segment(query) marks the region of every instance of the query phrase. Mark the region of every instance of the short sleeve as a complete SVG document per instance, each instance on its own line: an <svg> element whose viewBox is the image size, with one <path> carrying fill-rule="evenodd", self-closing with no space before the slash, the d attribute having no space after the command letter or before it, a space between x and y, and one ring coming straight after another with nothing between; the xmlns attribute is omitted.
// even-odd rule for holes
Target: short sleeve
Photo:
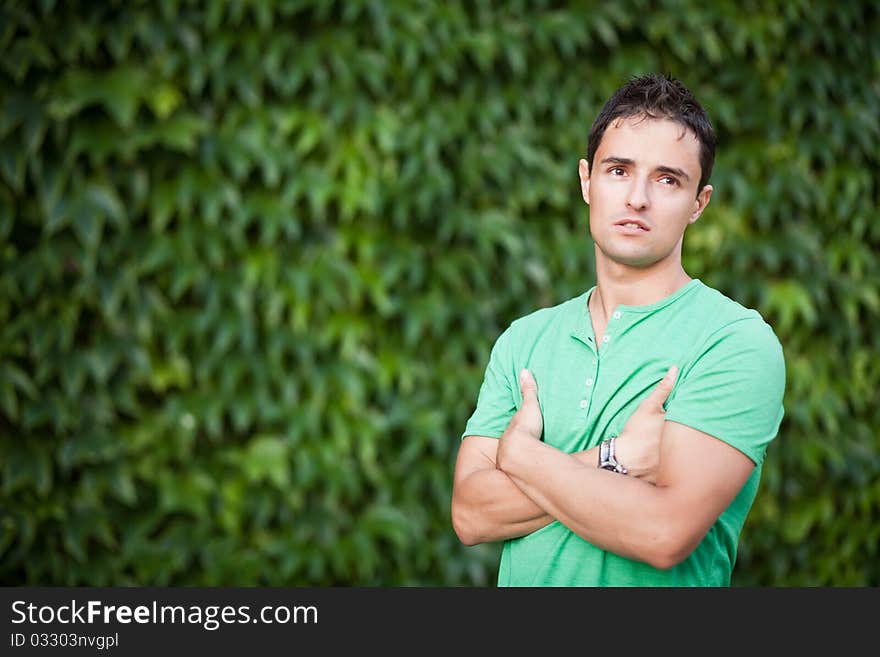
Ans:
<svg viewBox="0 0 880 657"><path fill-rule="evenodd" d="M510 350L511 328L509 327L496 341L491 351L489 360L479 392L476 407L468 421L461 438L471 435L477 435L496 438L500 437L503 433L517 409L515 395L510 373L514 370L512 355Z"/></svg>
<svg viewBox="0 0 880 657"><path fill-rule="evenodd" d="M784 412L785 364L781 345L770 327L759 317L749 317L732 322L714 333L697 349L693 359L681 367L679 378L667 404L666 420L684 424L724 441L746 454L758 465L762 464L767 447L777 434Z"/></svg>

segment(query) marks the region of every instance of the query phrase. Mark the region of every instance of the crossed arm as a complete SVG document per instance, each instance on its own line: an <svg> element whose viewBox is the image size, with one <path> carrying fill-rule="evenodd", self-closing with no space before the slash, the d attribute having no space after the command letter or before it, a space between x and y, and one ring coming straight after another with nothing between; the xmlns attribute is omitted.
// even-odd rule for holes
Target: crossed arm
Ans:
<svg viewBox="0 0 880 657"><path fill-rule="evenodd" d="M664 569L673 567L689 555L748 479L755 465L746 455L724 442L685 425L665 421L662 405L671 390L675 375L672 371L639 407L618 437L618 453L632 475L622 475L597 468L597 448L569 455L539 440L543 426L534 379L526 372L521 380L523 403L499 439L468 435L460 446L453 482L452 523L461 541L469 545L523 536L557 520L586 540L606 550Z"/></svg>

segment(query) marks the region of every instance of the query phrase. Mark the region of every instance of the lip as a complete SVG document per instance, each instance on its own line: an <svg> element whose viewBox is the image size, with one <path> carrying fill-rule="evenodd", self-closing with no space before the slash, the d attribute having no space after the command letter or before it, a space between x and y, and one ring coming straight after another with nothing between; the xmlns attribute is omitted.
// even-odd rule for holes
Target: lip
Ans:
<svg viewBox="0 0 880 657"><path fill-rule="evenodd" d="M624 233L633 235L642 234L650 231L650 229L644 221L634 218L626 218L619 221L614 224L615 228ZM627 226L624 224L635 224L639 227Z"/></svg>
<svg viewBox="0 0 880 657"><path fill-rule="evenodd" d="M614 230L623 235L645 235L649 232L647 228L641 228L637 226L626 226L622 224L614 224Z"/></svg>

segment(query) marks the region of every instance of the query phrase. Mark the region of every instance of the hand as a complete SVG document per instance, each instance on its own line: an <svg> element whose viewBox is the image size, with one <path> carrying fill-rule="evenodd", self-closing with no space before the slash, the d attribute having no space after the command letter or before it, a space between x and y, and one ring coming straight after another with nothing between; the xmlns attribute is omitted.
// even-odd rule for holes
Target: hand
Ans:
<svg viewBox="0 0 880 657"><path fill-rule="evenodd" d="M665 422L665 411L663 406L673 388L678 372L677 366L672 366L650 394L640 404L634 413L627 421L616 441L616 452L619 460L628 470L630 474L654 484L659 463L661 439Z"/></svg>
<svg viewBox="0 0 880 657"><path fill-rule="evenodd" d="M537 384L529 370L524 369L520 371L520 383L523 402L512 418L500 439L496 457L496 465L497 469L503 469L503 462L518 439L540 440L543 432L543 419L540 408L537 391Z"/></svg>

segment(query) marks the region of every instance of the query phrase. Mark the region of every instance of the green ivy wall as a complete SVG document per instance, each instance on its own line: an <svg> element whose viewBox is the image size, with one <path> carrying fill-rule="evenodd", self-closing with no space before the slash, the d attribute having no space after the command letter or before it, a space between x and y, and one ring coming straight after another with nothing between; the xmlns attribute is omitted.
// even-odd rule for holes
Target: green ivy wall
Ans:
<svg viewBox="0 0 880 657"><path fill-rule="evenodd" d="M880 585L880 219L877 212L880 134L880 18L873 2L424 2L310 1L2 2L0 30L0 580L6 585L494 585L500 544L462 547L449 524L451 477L460 433L473 408L491 344L513 318L578 294L594 282L594 262L576 173L592 120L609 94L634 74L669 71L692 88L711 113L719 138L712 204L684 240L688 273L759 310L777 331L787 358L786 417L766 461L762 487L743 533L735 586Z"/></svg>

